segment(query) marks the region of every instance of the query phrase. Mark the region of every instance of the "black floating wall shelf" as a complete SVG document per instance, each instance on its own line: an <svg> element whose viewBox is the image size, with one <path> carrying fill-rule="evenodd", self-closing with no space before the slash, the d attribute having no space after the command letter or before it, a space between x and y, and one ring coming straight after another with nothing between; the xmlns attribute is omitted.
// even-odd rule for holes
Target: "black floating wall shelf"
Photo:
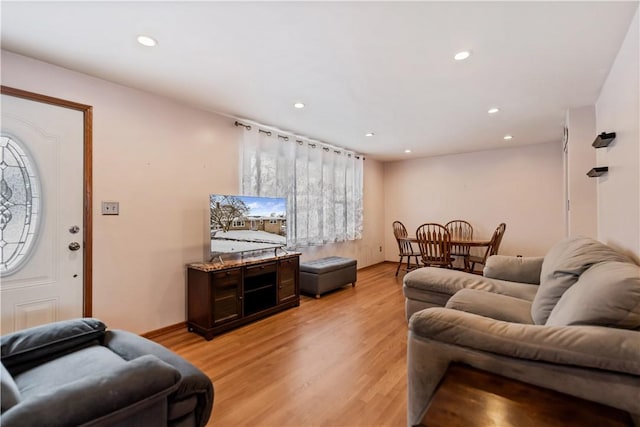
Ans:
<svg viewBox="0 0 640 427"><path fill-rule="evenodd" d="M603 132L599 135L598 135L592 144L593 147L597 148L601 148L606 147L614 140L616 136L616 132L612 132L608 133Z"/></svg>
<svg viewBox="0 0 640 427"><path fill-rule="evenodd" d="M587 174L587 176L592 177L598 177L603 175L608 172L608 167L594 167L596 168L592 168Z"/></svg>

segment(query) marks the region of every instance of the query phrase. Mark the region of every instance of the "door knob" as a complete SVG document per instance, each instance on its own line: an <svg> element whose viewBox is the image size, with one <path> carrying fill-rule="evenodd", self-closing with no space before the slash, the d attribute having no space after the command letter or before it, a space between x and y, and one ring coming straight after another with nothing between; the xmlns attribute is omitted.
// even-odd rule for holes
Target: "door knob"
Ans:
<svg viewBox="0 0 640 427"><path fill-rule="evenodd" d="M69 242L68 248L72 251L76 251L80 249L81 245L77 242L71 242L70 244Z"/></svg>

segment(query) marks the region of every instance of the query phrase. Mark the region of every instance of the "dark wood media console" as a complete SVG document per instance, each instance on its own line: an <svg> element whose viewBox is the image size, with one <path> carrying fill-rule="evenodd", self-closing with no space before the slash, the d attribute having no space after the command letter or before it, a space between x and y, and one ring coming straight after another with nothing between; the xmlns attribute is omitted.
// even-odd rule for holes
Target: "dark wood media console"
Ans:
<svg viewBox="0 0 640 427"><path fill-rule="evenodd" d="M198 333L210 341L215 335L292 307L299 306L300 301L299 284L299 253L292 253L280 256L272 256L229 261L224 264L218 263L194 263L188 265L187 302L188 330Z"/></svg>

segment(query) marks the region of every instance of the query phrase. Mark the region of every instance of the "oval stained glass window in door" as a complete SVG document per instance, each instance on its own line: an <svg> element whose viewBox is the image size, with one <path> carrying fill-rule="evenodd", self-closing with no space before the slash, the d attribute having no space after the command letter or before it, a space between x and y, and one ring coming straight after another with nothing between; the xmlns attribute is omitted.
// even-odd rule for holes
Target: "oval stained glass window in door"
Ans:
<svg viewBox="0 0 640 427"><path fill-rule="evenodd" d="M21 143L15 138L5 135L0 135L0 142L0 276L6 276L18 271L33 249L40 221L41 199L39 180L34 163Z"/></svg>

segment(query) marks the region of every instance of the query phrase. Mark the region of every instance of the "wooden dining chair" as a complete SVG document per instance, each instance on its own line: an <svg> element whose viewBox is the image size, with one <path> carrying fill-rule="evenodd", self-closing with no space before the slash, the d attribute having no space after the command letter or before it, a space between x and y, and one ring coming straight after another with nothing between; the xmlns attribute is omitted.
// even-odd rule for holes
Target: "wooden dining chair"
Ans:
<svg viewBox="0 0 640 427"><path fill-rule="evenodd" d="M458 241L465 240L473 240L473 228L471 224L464 220L453 220L444 225L450 234L452 240ZM451 255L456 258L463 258L464 271L470 271L469 257L470 255L470 246L461 244L451 244Z"/></svg>
<svg viewBox="0 0 640 427"><path fill-rule="evenodd" d="M408 239L408 234L406 228L402 222L398 221L393 221L393 227L394 235L397 241L399 250L399 257L400 257L395 275L397 276L403 262L403 258L406 258L406 272L419 267L420 267L419 259L420 255L420 252L414 251L412 244ZM411 260L412 256L415 260L415 264L411 264Z"/></svg>
<svg viewBox="0 0 640 427"><path fill-rule="evenodd" d="M488 257L492 255L497 255L503 237L506 229L506 223L501 223L496 229L493 234L491 239L489 245L482 256L469 255L470 268L469 272L474 272L475 264L480 264L484 265Z"/></svg>
<svg viewBox="0 0 640 427"><path fill-rule="evenodd" d="M418 227L416 231L416 238L420 251L422 263L426 266L438 266L452 268L451 247L451 239L450 234L446 227L435 223L425 223Z"/></svg>

